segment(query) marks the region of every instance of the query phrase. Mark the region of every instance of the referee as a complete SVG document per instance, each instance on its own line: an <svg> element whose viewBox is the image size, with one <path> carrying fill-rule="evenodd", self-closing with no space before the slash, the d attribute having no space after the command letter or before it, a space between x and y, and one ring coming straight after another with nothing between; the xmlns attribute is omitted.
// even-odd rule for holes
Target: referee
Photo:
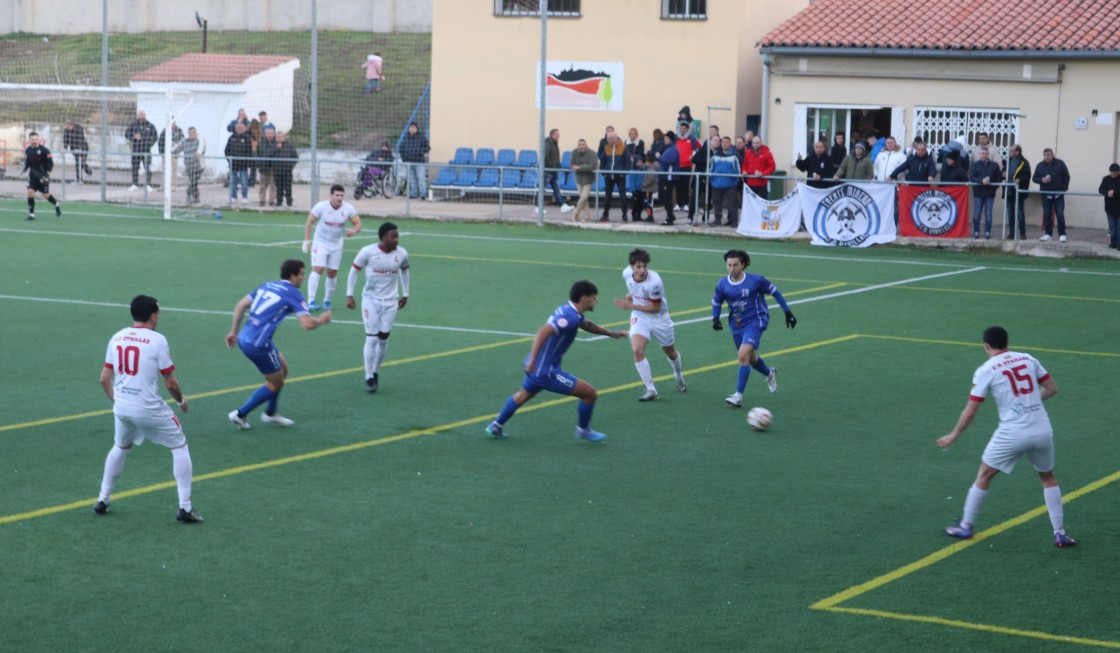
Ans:
<svg viewBox="0 0 1120 653"><path fill-rule="evenodd" d="M45 199L55 206L56 216L61 217L61 204L51 194L49 189L50 175L54 165L53 159L49 149L39 142L39 136L37 132L30 132L30 145L25 149L24 171L30 172L27 190L27 200L29 208L29 213L27 220L31 221L35 220L35 192L41 193Z"/></svg>

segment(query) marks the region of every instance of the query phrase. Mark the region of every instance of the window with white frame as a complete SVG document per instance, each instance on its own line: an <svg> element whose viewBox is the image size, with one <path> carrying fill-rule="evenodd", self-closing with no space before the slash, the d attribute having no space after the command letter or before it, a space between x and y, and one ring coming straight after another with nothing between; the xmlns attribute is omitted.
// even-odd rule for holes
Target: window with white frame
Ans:
<svg viewBox="0 0 1120 653"><path fill-rule="evenodd" d="M662 0L662 9L661 18L666 19L707 19L706 9L707 0Z"/></svg>
<svg viewBox="0 0 1120 653"><path fill-rule="evenodd" d="M949 141L963 137L969 146L977 144L977 133L987 133L991 143L1006 160L1010 146L1018 141L1020 113L1017 109L991 109L948 107L929 107L919 106L914 108L914 134L922 137L931 151L936 152Z"/></svg>
<svg viewBox="0 0 1120 653"><path fill-rule="evenodd" d="M494 12L498 16L540 16L541 0L495 0ZM548 0L548 13L550 17L556 16L563 17L580 17L580 0Z"/></svg>

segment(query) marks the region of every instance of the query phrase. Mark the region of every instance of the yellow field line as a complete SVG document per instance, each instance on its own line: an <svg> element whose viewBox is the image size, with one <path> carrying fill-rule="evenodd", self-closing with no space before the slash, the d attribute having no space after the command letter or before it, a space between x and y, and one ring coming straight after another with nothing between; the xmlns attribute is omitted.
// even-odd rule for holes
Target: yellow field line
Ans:
<svg viewBox="0 0 1120 653"><path fill-rule="evenodd" d="M359 450L425 435L433 435L456 428L488 422L494 418L494 412L428 428L416 429L395 435L242 466L234 467L195 476L193 482L216 479ZM0 525L28 520L91 506L97 498L88 498L83 500L0 517ZM812 343L767 353L769 358L813 349L852 340L858 338L855 334ZM142 495L174 487L176 482L169 481L120 492L114 495L115 500ZM519 414L543 409L576 401L575 397L564 397L524 406L518 410ZM689 370L688 375L694 375L739 364L736 359ZM644 385L639 381L614 386L600 391L600 395L628 390ZM673 375L664 375L655 379L661 381L669 379Z"/></svg>
<svg viewBox="0 0 1120 653"><path fill-rule="evenodd" d="M845 613L882 618L942 625L986 632L1018 636L1042 640L1109 648L1120 648L1120 642L1058 635L1037 631L1030 631L999 626L975 623L937 617L914 615L867 609L836 607L826 609L831 612Z"/></svg>
<svg viewBox="0 0 1120 653"><path fill-rule="evenodd" d="M863 338L909 342L923 344L936 344L983 348L982 343L945 340L869 334L858 334ZM1120 353L1104 352L1095 352L1028 346L1013 346L1016 351L1028 351L1100 357L1115 357L1120 358Z"/></svg>
<svg viewBox="0 0 1120 653"><path fill-rule="evenodd" d="M1038 299L1114 303L1120 303L1120 299L1116 298L1089 297L1083 296L1055 295L1036 293L997 291L957 288L939 288L908 285L910 286L893 286L894 289L951 293L972 294L1007 297Z"/></svg>

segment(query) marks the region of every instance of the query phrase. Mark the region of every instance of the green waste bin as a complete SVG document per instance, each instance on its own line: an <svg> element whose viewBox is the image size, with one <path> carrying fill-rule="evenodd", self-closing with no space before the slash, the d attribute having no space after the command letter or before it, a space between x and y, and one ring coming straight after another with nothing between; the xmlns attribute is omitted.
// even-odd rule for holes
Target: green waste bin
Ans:
<svg viewBox="0 0 1120 653"><path fill-rule="evenodd" d="M772 201L780 200L782 198L786 196L785 187L786 179L771 179L770 182L768 199ZM787 171L781 170L776 170L773 174L777 176L785 177L787 175Z"/></svg>

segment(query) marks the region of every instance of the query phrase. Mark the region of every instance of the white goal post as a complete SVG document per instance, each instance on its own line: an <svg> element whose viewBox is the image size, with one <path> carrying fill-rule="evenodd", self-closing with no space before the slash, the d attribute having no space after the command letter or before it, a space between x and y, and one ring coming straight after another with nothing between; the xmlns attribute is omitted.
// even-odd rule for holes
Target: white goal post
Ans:
<svg viewBox="0 0 1120 653"><path fill-rule="evenodd" d="M177 205L173 196L178 125L185 136L187 119L206 120L208 126L216 120L197 109L192 91L170 88L158 89L42 84L0 83L0 146L5 161L9 162L7 177L17 176L30 131L38 132L41 140L51 151L56 164L52 176L52 192L67 199L78 198L87 201L117 202L131 205L162 206L163 217L170 220ZM125 135L142 110L154 128L154 141L150 130L137 141L143 145L134 148ZM158 180L161 193L151 192L151 182ZM152 170L154 161L159 161L155 178ZM90 182L95 182L101 191L98 195Z"/></svg>

